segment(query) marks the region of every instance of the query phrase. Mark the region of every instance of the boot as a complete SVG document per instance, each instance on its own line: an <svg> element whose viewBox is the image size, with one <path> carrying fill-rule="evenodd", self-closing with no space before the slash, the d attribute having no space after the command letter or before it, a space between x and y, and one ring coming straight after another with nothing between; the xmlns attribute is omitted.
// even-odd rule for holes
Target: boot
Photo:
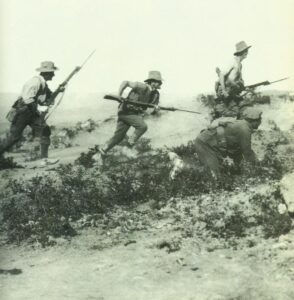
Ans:
<svg viewBox="0 0 294 300"><path fill-rule="evenodd" d="M41 144L41 158L48 158L48 153L49 145L47 144Z"/></svg>

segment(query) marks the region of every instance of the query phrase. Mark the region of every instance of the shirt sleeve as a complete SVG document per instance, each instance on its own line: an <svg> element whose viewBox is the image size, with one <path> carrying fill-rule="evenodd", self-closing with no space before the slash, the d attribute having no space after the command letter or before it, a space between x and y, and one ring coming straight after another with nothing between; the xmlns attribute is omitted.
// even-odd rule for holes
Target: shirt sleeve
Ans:
<svg viewBox="0 0 294 300"><path fill-rule="evenodd" d="M27 82L26 82L23 88L21 96L25 104L29 104L34 102L37 99L35 98L40 88L41 83L39 79L36 77L34 77Z"/></svg>

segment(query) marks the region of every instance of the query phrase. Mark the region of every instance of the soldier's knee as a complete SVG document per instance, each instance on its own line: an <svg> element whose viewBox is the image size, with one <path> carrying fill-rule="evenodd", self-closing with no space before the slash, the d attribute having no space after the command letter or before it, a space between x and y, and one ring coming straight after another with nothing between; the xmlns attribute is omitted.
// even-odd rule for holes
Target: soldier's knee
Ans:
<svg viewBox="0 0 294 300"><path fill-rule="evenodd" d="M51 130L49 126L45 126L42 131L42 135L45 137L50 137L51 135Z"/></svg>
<svg viewBox="0 0 294 300"><path fill-rule="evenodd" d="M146 132L148 129L148 127L146 123L145 123L141 125L143 126L141 128L142 132Z"/></svg>
<svg viewBox="0 0 294 300"><path fill-rule="evenodd" d="M139 125L135 127L137 131L141 133L141 134L145 133L148 129L148 127L146 123L144 123L146 122L142 123Z"/></svg>
<svg viewBox="0 0 294 300"><path fill-rule="evenodd" d="M19 141L22 137L22 134L17 132L13 133L10 133L7 138L7 140L11 142L11 143L15 143Z"/></svg>

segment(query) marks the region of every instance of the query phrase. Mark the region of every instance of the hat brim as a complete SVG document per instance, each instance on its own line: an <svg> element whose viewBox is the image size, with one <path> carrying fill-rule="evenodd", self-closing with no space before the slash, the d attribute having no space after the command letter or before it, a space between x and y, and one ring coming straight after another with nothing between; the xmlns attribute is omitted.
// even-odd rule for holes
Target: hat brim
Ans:
<svg viewBox="0 0 294 300"><path fill-rule="evenodd" d="M52 69L38 68L37 67L36 71L43 72L53 72L59 70L57 69L59 68L55 67Z"/></svg>
<svg viewBox="0 0 294 300"><path fill-rule="evenodd" d="M151 81L156 81L162 83L163 81L163 79L159 80L160 79L156 79L150 78L143 81L147 83Z"/></svg>
<svg viewBox="0 0 294 300"><path fill-rule="evenodd" d="M236 51L234 54L234 55L239 54L246 51L247 50L253 46L247 46L247 47L239 51Z"/></svg>

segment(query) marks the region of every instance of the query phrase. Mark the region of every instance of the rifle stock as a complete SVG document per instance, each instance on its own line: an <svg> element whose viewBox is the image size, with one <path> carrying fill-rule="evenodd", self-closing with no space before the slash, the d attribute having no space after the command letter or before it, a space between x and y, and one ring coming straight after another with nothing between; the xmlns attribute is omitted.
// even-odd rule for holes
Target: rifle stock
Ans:
<svg viewBox="0 0 294 300"><path fill-rule="evenodd" d="M104 99L117 101L117 102L121 103L125 103L143 107L146 108L156 108L156 105L147 103L143 103L130 100L114 95L108 94L104 96ZM181 109L176 108L172 107L165 107L159 106L160 110L173 111L179 111L193 113L198 114L202 114L199 112L193 111Z"/></svg>

